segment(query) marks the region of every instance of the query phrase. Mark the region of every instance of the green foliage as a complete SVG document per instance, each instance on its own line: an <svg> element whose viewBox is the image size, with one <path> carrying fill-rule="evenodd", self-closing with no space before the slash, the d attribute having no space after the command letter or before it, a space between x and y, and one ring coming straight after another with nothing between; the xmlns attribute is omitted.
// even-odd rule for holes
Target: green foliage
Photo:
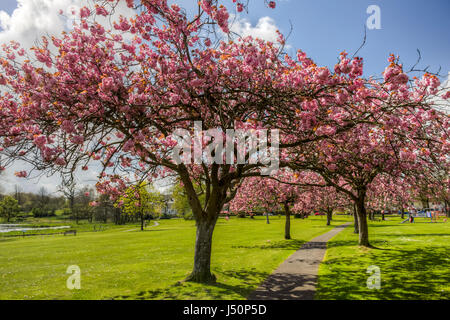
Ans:
<svg viewBox="0 0 450 320"><path fill-rule="evenodd" d="M74 219L78 219L89 218L93 210L93 208L86 204L82 203L76 203L74 206L72 213L72 215Z"/></svg>
<svg viewBox="0 0 450 320"><path fill-rule="evenodd" d="M123 214L140 218L144 218L148 216L156 217L161 215L164 203L164 199L163 195L152 186L144 183L139 184L141 185L136 186L132 186L127 189L125 195L119 198L118 202L123 201L122 210Z"/></svg>
<svg viewBox="0 0 450 320"><path fill-rule="evenodd" d="M65 204L65 201L63 197L59 197L55 196L21 192L16 192L14 197L18 202L22 212L31 212L33 208L38 207L44 208L44 207L48 210L57 210L63 208Z"/></svg>
<svg viewBox="0 0 450 320"><path fill-rule="evenodd" d="M194 220L194 214L193 216L192 210L190 210L186 213L182 215L184 216L181 216L186 220Z"/></svg>
<svg viewBox="0 0 450 320"><path fill-rule="evenodd" d="M10 219L16 216L20 210L20 207L17 200L10 196L5 196L0 202L0 216L4 217L9 223Z"/></svg>
<svg viewBox="0 0 450 320"><path fill-rule="evenodd" d="M172 189L172 197L174 201L173 206L173 208L178 214L179 215L183 217L187 214L190 213L192 217L192 215L191 208L190 208L188 200L184 190L184 188L181 184L177 183Z"/></svg>
<svg viewBox="0 0 450 320"><path fill-rule="evenodd" d="M56 210L52 208L48 208L44 206L45 207L36 207L32 208L31 212L35 218L46 217L56 216L55 212Z"/></svg>
<svg viewBox="0 0 450 320"><path fill-rule="evenodd" d="M190 207L187 195L183 186L180 182L176 183L172 189L172 197L174 202L173 205L173 209L177 212L179 216L183 217L186 220L190 220L194 219L191 207ZM202 192L202 188L198 183L194 183L194 187L197 193L200 194L199 198L200 202L203 206L205 202L205 196Z"/></svg>

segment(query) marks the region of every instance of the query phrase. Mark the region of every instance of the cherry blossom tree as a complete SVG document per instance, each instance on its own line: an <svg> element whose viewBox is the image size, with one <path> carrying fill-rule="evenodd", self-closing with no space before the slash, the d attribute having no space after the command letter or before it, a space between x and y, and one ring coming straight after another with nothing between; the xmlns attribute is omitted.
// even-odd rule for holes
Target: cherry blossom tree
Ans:
<svg viewBox="0 0 450 320"><path fill-rule="evenodd" d="M399 63L398 58L391 55L388 66L383 74L384 78L379 82L371 80L369 87L360 90L354 95L348 94L345 89L340 93L345 101L356 101L360 107L373 110L373 117L370 121L362 122L350 130L332 135L328 138L308 144L304 144L290 154L290 166L296 170L311 170L320 174L327 184L348 195L355 203L358 220L359 236L359 245L370 247L366 215L367 192L370 185L379 174L383 173L396 176L420 171L424 166L428 166L435 157L441 163L448 161L449 135L448 136L449 124L448 117L432 108L432 97L438 93L439 82L438 77L425 73L422 77L411 82ZM334 67L338 72L342 72L342 62ZM360 95L364 97L358 102ZM369 101L365 97L372 97Z"/></svg>
<svg viewBox="0 0 450 320"><path fill-rule="evenodd" d="M281 170L277 174L270 178L264 177L252 177L245 180L240 187L236 195L230 203L230 210L237 212L250 212L257 208L261 208L267 212L272 212L282 209L285 215L285 222L284 239L291 239L290 222L291 213L296 204L302 196L304 191L300 188L300 180L303 178L298 174L285 170Z"/></svg>
<svg viewBox="0 0 450 320"><path fill-rule="evenodd" d="M414 175L411 180L411 192L417 200L427 203L428 208L430 199L443 204L443 210L447 216L450 216L450 180L449 175L448 162L436 161L421 170Z"/></svg>
<svg viewBox="0 0 450 320"><path fill-rule="evenodd" d="M312 206L321 212L326 212L327 220L326 224L330 226L332 219L332 215L335 209L346 207L345 206L348 200L346 195L341 192L337 192L334 187L314 187L309 191L312 196Z"/></svg>
<svg viewBox="0 0 450 320"><path fill-rule="evenodd" d="M400 211L403 220L405 209L409 207L410 203L412 203L415 195L413 186L411 185L412 181L406 177L393 177L381 174L369 186L367 197L367 206L369 209L369 219L374 219L373 214L375 210L382 211L389 209L395 209ZM382 215L383 219L384 215Z"/></svg>
<svg viewBox="0 0 450 320"><path fill-rule="evenodd" d="M221 209L233 194L236 181L246 176L259 175L259 169L262 165L196 164L192 165L178 164L171 157L176 141L170 137L175 128L194 129L194 121L201 121L204 129L255 128L269 124L270 114L296 97L318 95L308 83L297 83L293 86L285 87L295 77L301 78L306 75L287 73L292 67L280 56L283 39L280 34L280 45L249 38L234 41L220 40L220 35L228 33L228 10L216 1L201 0L198 5L198 13L191 18L176 4L169 5L165 0L141 1L136 17L129 19L122 17L108 28L94 21L97 16L108 16L118 1L96 1L80 10L80 23L71 32L49 38L44 37L40 46L32 48L31 53L17 43L4 44L0 81L2 87L0 131L4 168L15 159L22 159L32 164L36 169L72 175L77 166L88 171L90 163L99 162L103 169L96 189L116 199L126 190L127 185L171 174L179 176L184 186L197 223L197 236L193 271L190 280L203 282L214 281L214 276L210 272L210 263L212 232ZM192 181L197 176L206 180L205 205L201 205ZM20 177L28 177L26 170L15 173ZM134 1L126 1L130 7L134 6Z"/></svg>

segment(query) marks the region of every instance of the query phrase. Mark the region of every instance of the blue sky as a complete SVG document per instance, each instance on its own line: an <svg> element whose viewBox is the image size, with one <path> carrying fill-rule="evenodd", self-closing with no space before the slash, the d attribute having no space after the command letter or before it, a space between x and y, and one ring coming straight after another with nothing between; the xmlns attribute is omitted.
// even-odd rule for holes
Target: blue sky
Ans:
<svg viewBox="0 0 450 320"><path fill-rule="evenodd" d="M416 48L420 50L422 55L421 67L431 66L432 70L437 70L440 66L444 75L450 70L450 0L443 0L415 1L409 0L277 0L277 8L273 10L266 7L263 0L249 0L249 14L244 15L254 26L260 17L269 16L274 19L276 24L284 34L289 33L291 22L293 29L288 41L292 48L289 53L294 53L296 49L302 49L320 65L333 66L340 51L346 50L350 53L355 52L362 43L364 36L364 26L369 15L365 12L369 5L378 5L381 10L381 30L367 30L367 37L366 46L358 53L365 59L365 75L380 75L386 64L386 59L390 53L399 54L406 67L414 64L417 58ZM17 6L17 0L1 0L0 9L10 14ZM172 0L184 6L193 7L197 1L192 0Z"/></svg>
<svg viewBox="0 0 450 320"><path fill-rule="evenodd" d="M277 10L266 9L262 4L263 1L251 0L250 9L250 22L254 22L261 16L270 14L285 35L290 31L290 21L293 27L291 35L288 41L295 49L301 48L320 65L333 66L340 51L345 50L351 53L355 52L363 42L364 34L364 26L369 15L365 12L369 5L379 5L381 12L381 30L367 30L367 39L365 47L357 54L365 58L365 75L379 75L386 65L386 59L391 52L399 55L405 66L412 66L417 60L417 49L421 50L422 58L421 67L429 66L435 70L441 66L444 74L450 71L450 1L446 0L415 1L411 0L387 0L383 1L351 0L291 0L277 1Z"/></svg>
<svg viewBox="0 0 450 320"><path fill-rule="evenodd" d="M293 47L288 53L294 54L297 49L302 49L320 65L333 67L340 52L344 50L352 54L360 47L364 38L364 27L370 15L365 12L370 5L378 5L381 11L381 29L367 30L367 38L365 46L357 54L365 59L365 75L380 75L387 63L387 59L390 53L399 55L406 68L414 65L418 58L417 49L421 52L422 59L419 67L424 68L430 66L430 71L436 71L441 67L441 72L445 77L450 70L450 0L444 0L294 0L276 0L277 6L275 10L266 7L263 0L249 0L249 13L244 15L254 27L261 17L268 16L274 19L281 32L286 35L293 29L287 43ZM191 0L172 0L193 7L197 1Z"/></svg>

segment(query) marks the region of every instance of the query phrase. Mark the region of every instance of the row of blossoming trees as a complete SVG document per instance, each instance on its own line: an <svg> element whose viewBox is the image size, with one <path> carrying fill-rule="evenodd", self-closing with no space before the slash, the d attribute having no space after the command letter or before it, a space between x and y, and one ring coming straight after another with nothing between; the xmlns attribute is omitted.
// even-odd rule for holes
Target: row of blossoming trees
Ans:
<svg viewBox="0 0 450 320"><path fill-rule="evenodd" d="M122 17L109 27L96 22L97 17L108 17L121 0L93 1L80 10L80 24L70 32L43 38L39 46L27 50L18 43L4 44L0 67L0 134L2 170L18 159L28 162L37 169L71 176L77 167L88 170L90 165L102 166L96 190L118 199L129 184L171 175L179 179L185 189L197 226L193 272L188 279L201 282L215 281L210 271L212 234L221 209L238 194L238 199L254 197L244 190L251 184L263 184L273 196L267 205L281 204L287 212L310 205L311 201L299 201L307 188L317 188L308 195L320 199L320 194L340 193L355 203L359 226L360 245L369 246L366 213L367 197L381 179L419 179L420 175L448 177L449 126L448 117L434 110L430 104L431 98L438 93L439 79L426 73L413 80L407 75L396 57L391 57L381 80L363 78L363 60L341 53L334 70L318 66L300 49L295 57L283 54L284 39L280 33L277 44L249 37L243 39L230 33L228 6L235 1L239 12L245 4L240 1L200 0L194 16L175 4L169 5L166 0L143 0L137 5L131 0L125 1L129 7L136 6L136 17ZM225 163L176 164L171 155L176 142L170 137L174 129L194 130L194 121L201 121L204 129L279 129L280 171L270 177L262 176L263 163L229 164ZM195 186L199 181L205 186L201 196ZM16 175L26 177L28 173L20 170ZM266 2L271 8L275 7L275 2ZM329 191L317 191L324 186ZM202 145L212 143L205 139Z"/></svg>

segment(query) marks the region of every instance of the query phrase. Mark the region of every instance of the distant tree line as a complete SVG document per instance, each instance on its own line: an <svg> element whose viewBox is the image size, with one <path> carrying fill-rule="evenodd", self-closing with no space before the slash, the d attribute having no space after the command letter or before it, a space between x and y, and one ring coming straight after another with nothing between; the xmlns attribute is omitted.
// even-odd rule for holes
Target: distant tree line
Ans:
<svg viewBox="0 0 450 320"><path fill-rule="evenodd" d="M64 207L65 203L65 197L49 194L44 187L41 187L37 193L23 192L19 186L15 186L14 192L7 194L0 194L0 203L2 203L3 210L1 210L0 214L9 221L14 217L17 218L23 218L31 214L35 217L47 217L56 215L56 211Z"/></svg>
<svg viewBox="0 0 450 320"><path fill-rule="evenodd" d="M73 220L78 224L82 220L86 220L91 223L95 221L105 223L109 221L119 225L130 223L141 223L141 229L144 229L145 221L159 217L167 218L168 204L170 197L164 195L151 186L142 185L130 187L125 196L113 202L108 195L98 195L92 186L80 186L73 182L63 181L55 193L50 193L42 186L37 193L25 192L17 185L12 193L7 194L0 188L0 217L9 222L13 220L22 220L32 216L38 218L60 215L68 219Z"/></svg>

